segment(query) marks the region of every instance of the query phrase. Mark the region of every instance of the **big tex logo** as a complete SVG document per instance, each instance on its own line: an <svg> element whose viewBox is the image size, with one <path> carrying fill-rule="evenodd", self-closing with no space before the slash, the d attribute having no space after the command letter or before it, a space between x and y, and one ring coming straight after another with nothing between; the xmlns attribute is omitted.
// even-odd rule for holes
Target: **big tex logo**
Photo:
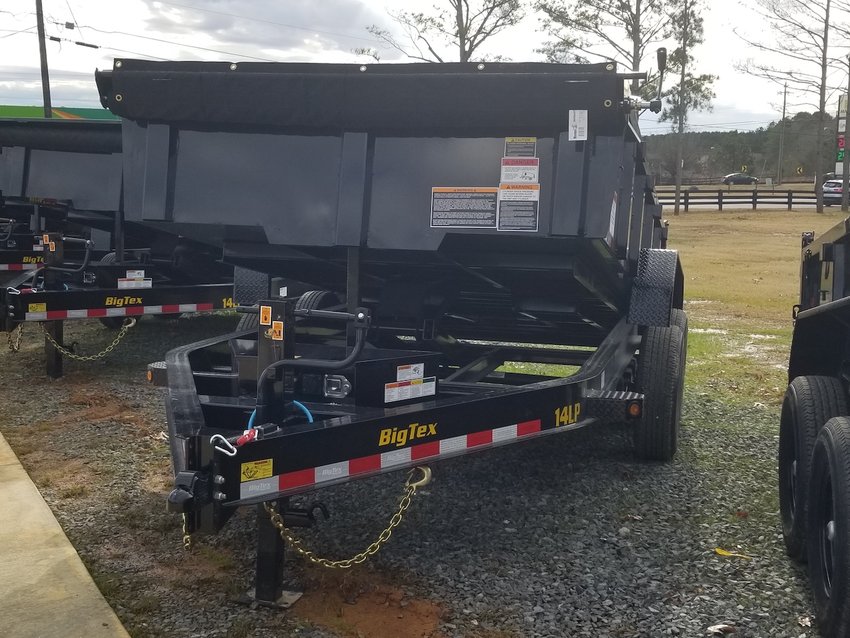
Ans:
<svg viewBox="0 0 850 638"><path fill-rule="evenodd" d="M413 423L406 427L402 428L388 428L380 430L378 445L382 447L392 445L396 447L402 447L409 442L431 436L437 436L437 422L428 424Z"/></svg>
<svg viewBox="0 0 850 638"><path fill-rule="evenodd" d="M107 296L105 302L105 306L110 307L122 307L132 305L142 305L142 297L124 296L125 297Z"/></svg>

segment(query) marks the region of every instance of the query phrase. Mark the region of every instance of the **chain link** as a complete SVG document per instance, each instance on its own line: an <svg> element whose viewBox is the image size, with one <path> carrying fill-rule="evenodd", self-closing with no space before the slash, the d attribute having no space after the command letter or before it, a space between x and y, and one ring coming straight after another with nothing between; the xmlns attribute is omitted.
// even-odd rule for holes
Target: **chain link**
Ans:
<svg viewBox="0 0 850 638"><path fill-rule="evenodd" d="M93 361L101 358L112 352L115 348L125 336L129 329L133 327L137 322L134 318L129 317L125 319L119 332L115 338L105 349L98 353L93 355L78 355L57 342L48 332L43 322L38 322L41 328L47 341L64 356L77 361Z"/></svg>
<svg viewBox="0 0 850 638"><path fill-rule="evenodd" d="M277 511L276 503L264 503L265 508L269 515L273 524L278 530L282 539L289 543L294 550L312 563L324 567L334 569L347 569L364 562L371 556L377 553L390 538L394 530L402 521L418 488L427 485L431 478L431 470L427 467L418 467L424 476L417 481L412 481L413 472L409 475L405 485L405 491L400 500L398 509L392 516L388 525L368 547L351 558L340 560L333 560L317 556L314 552L305 547L303 541L293 536L291 530L284 525L283 516Z"/></svg>
<svg viewBox="0 0 850 638"><path fill-rule="evenodd" d="M24 324L23 323L19 323L16 328L7 332L7 337L9 350L13 352L19 352L20 346L22 339L23 328ZM13 333L17 331L17 336L13 338Z"/></svg>
<svg viewBox="0 0 850 638"><path fill-rule="evenodd" d="M182 522L183 544L184 550L189 551L193 548L193 539L191 534L188 528L188 516L184 513L182 516Z"/></svg>

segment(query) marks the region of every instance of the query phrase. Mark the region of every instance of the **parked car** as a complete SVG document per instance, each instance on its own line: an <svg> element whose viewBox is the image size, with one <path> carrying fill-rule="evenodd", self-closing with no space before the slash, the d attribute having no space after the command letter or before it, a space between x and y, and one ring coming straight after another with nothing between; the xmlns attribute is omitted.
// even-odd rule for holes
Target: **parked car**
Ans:
<svg viewBox="0 0 850 638"><path fill-rule="evenodd" d="M832 179L824 182L822 187L823 199L824 205L841 204L842 194L842 179Z"/></svg>
<svg viewBox="0 0 850 638"><path fill-rule="evenodd" d="M744 173L731 173L722 178L722 183L726 185L753 184L759 184L759 178L751 176Z"/></svg>

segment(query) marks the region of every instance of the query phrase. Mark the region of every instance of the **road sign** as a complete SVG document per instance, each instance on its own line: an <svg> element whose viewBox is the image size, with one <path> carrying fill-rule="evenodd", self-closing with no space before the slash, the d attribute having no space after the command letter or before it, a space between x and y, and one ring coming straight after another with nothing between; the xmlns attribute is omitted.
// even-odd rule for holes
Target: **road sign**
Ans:
<svg viewBox="0 0 850 638"><path fill-rule="evenodd" d="M804 171L803 167L802 166L798 166L796 169L796 174L799 175L803 175Z"/></svg>
<svg viewBox="0 0 850 638"><path fill-rule="evenodd" d="M744 164L741 167L741 172L746 173L748 170L748 165Z"/></svg>

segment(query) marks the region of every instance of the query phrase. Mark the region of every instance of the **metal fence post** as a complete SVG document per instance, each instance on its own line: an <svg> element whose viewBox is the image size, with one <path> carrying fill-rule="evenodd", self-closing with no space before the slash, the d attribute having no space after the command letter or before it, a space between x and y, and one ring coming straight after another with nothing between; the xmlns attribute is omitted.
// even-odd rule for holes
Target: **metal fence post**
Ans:
<svg viewBox="0 0 850 638"><path fill-rule="evenodd" d="M723 210L723 192L722 190L718 190L718 210L721 211Z"/></svg>
<svg viewBox="0 0 850 638"><path fill-rule="evenodd" d="M792 210L793 200L793 195L791 190L789 189L787 192L787 208L789 211Z"/></svg>
<svg viewBox="0 0 850 638"><path fill-rule="evenodd" d="M757 201L758 203L757 194L757 190L753 190L752 193L752 206L753 210L757 210Z"/></svg>
<svg viewBox="0 0 850 638"><path fill-rule="evenodd" d="M688 190L684 191L684 212L688 212L689 208L689 196L690 194Z"/></svg>

